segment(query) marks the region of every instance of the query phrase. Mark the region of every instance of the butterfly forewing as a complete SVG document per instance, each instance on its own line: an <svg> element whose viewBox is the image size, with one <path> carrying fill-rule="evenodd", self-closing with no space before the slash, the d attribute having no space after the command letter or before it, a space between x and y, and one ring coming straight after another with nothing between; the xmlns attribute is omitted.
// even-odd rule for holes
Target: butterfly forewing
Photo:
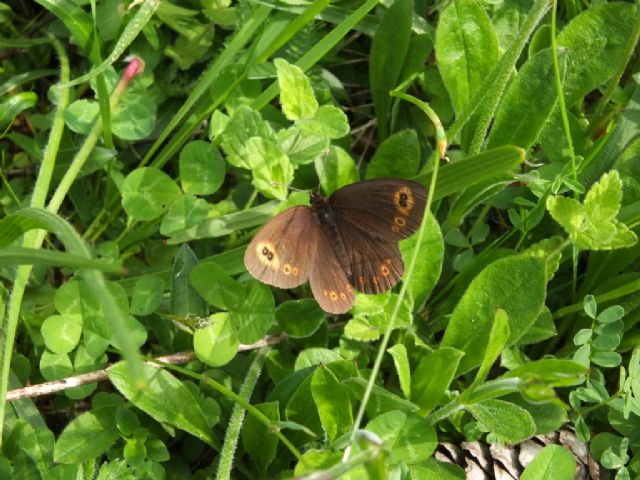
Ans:
<svg viewBox="0 0 640 480"><path fill-rule="evenodd" d="M371 236L380 238L390 242L396 242L409 236L416 232L421 223L426 201L426 191L423 186L410 180L394 179L375 179L348 185L334 192L329 198L329 202L333 210L337 221L342 225L346 222L350 223Z"/></svg>
<svg viewBox="0 0 640 480"><path fill-rule="evenodd" d="M316 261L312 263L310 274L310 283L313 295L323 310L330 313L339 314L347 312L353 304L355 299L355 293L347 277L338 260L328 239L325 235L319 235L317 240L316 249Z"/></svg>
<svg viewBox="0 0 640 480"><path fill-rule="evenodd" d="M268 221L250 243L245 252L244 261L249 272L256 278L265 283L281 288L293 288L307 281L311 270L311 264L315 261L317 240L323 234L309 207L296 205Z"/></svg>

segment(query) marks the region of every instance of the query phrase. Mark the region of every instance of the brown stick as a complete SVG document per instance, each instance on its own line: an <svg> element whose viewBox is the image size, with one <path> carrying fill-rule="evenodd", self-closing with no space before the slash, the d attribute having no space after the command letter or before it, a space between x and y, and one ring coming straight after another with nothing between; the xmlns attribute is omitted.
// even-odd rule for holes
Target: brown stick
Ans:
<svg viewBox="0 0 640 480"><path fill-rule="evenodd" d="M29 398L47 395L63 391L67 389L95 382L107 380L108 376L107 371L109 367L93 372L74 376L58 380L35 385L19 389L12 390L7 393L7 401L12 401L29 397ZM191 351L187 351L164 356L161 356L146 362L146 363L158 366L155 360L171 364L182 364L187 363L197 358L195 352ZM245 351L257 349L270 345L277 344L286 338L286 335L276 335L274 336L268 336L251 345L240 345L237 351Z"/></svg>

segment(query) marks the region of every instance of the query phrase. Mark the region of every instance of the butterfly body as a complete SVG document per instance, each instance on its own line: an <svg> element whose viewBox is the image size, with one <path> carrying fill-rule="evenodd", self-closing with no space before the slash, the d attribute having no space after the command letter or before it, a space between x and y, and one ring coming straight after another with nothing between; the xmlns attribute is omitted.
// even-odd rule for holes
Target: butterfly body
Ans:
<svg viewBox="0 0 640 480"><path fill-rule="evenodd" d="M245 253L245 265L252 275L262 281L280 288L292 288L309 280L314 297L325 311L332 313L344 313L350 309L355 299L354 289L364 293L381 293L392 288L402 277L404 266L397 241L412 235L421 224L426 198L426 189L416 182L398 179L375 179L348 185L336 191L328 199L312 192L311 207L295 206L283 212L267 222L250 243Z"/></svg>

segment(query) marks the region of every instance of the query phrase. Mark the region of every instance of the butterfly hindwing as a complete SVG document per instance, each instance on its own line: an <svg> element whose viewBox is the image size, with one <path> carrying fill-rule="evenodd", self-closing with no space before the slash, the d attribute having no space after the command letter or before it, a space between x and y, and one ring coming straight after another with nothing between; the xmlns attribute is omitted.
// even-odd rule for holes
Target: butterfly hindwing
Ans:
<svg viewBox="0 0 640 480"><path fill-rule="evenodd" d="M329 202L334 212L337 222L347 222L354 225L371 236L380 238L389 242L396 242L409 236L416 232L421 223L426 201L426 191L424 187L416 182L400 179L374 179L348 185L337 190L329 198Z"/></svg>
<svg viewBox="0 0 640 480"><path fill-rule="evenodd" d="M326 236L323 234L318 236L316 251L317 261L313 263L310 273L310 283L313 295L320 306L323 310L330 313L339 314L347 312L353 304L355 299L355 293L344 271L339 262L329 241Z"/></svg>
<svg viewBox="0 0 640 480"><path fill-rule="evenodd" d="M351 223L344 221L338 221L338 226L342 242L345 248L350 273L349 280L356 290L365 293L381 293L391 289L401 280L404 270L404 263L397 242L390 242L369 235Z"/></svg>
<svg viewBox="0 0 640 480"><path fill-rule="evenodd" d="M265 283L281 288L293 288L307 281L309 277L312 263L316 260L316 247L319 236L323 235L317 222L310 208L305 206L296 206L287 210L268 221L256 235L250 243L245 252L244 261L249 272L256 278Z"/></svg>

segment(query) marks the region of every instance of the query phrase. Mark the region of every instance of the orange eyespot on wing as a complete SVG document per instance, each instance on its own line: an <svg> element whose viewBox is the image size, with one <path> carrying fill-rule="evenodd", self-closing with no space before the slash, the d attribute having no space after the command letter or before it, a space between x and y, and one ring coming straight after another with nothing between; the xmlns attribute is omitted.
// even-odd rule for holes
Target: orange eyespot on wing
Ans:
<svg viewBox="0 0 640 480"><path fill-rule="evenodd" d="M307 281L311 264L314 260L317 238L321 233L310 209L304 206L297 206L289 209L268 221L250 243L245 252L244 260L247 270L256 278L265 283L281 288L293 288Z"/></svg>

